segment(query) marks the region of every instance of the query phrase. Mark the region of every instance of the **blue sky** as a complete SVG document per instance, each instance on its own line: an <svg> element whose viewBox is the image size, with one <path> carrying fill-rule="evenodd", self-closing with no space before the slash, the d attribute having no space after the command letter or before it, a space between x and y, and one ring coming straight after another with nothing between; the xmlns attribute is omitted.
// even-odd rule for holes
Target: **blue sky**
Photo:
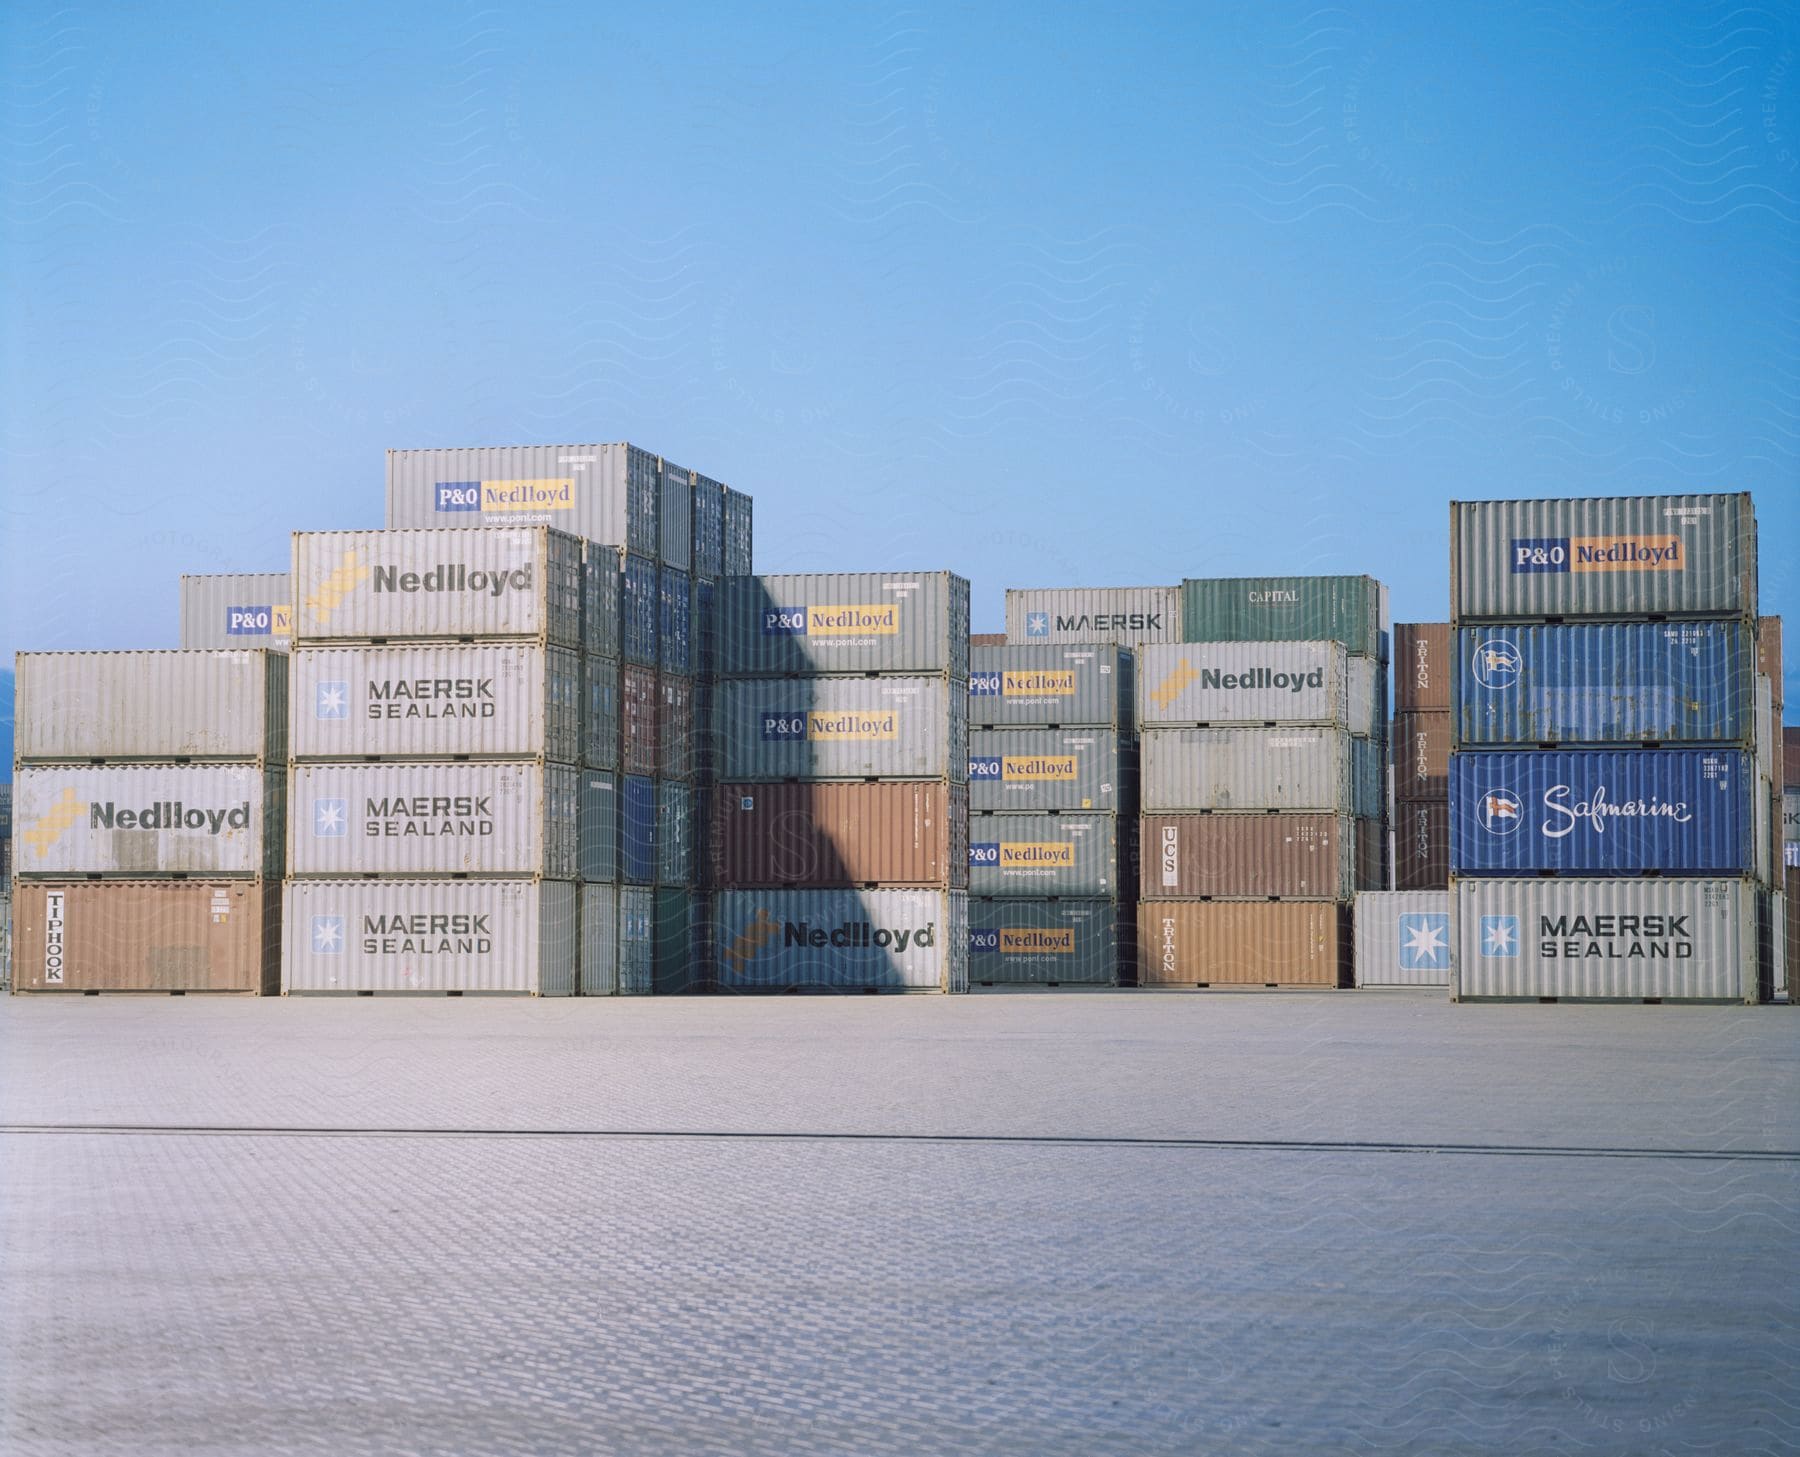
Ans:
<svg viewBox="0 0 1800 1457"><path fill-rule="evenodd" d="M1006 586L1159 582L1244 572L1369 572L1391 583L1397 619L1446 615L1447 500L1462 497L1752 489L1763 525L1763 607L1800 621L1800 276L1800 21L1789 7L1335 7L1253 2L1098 9L1086 6L456 7L13 6L0 21L3 140L0 648L173 646L181 572L279 569L290 529L380 525L386 447L629 438L753 492L761 570L953 567L975 582L977 628L998 628Z"/></svg>

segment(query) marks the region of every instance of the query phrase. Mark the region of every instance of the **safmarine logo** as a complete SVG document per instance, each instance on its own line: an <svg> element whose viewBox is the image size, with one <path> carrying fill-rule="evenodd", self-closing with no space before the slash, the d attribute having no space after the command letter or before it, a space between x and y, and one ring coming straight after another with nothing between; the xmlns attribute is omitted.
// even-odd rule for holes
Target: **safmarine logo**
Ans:
<svg viewBox="0 0 1800 1457"><path fill-rule="evenodd" d="M1422 971L1447 971L1449 967L1449 916L1447 912L1402 913L1399 918L1399 965L1401 970Z"/></svg>
<svg viewBox="0 0 1800 1457"><path fill-rule="evenodd" d="M898 635L899 630L900 603L823 605L772 608L763 611L763 635L784 636L838 637Z"/></svg>
<svg viewBox="0 0 1800 1457"><path fill-rule="evenodd" d="M576 504L575 480L566 478L551 478L447 482L434 482L435 510L441 512L507 513L573 510Z"/></svg>
<svg viewBox="0 0 1800 1457"><path fill-rule="evenodd" d="M370 570L362 564L358 551L352 549L343 553L338 566L324 576L316 590L304 598L303 605L310 619L321 624L327 624L343 601L369 578Z"/></svg>
<svg viewBox="0 0 1800 1457"><path fill-rule="evenodd" d="M1520 956L1519 943L1519 917L1510 915L1492 915L1480 917L1481 957L1488 959L1516 959Z"/></svg>
<svg viewBox="0 0 1800 1457"><path fill-rule="evenodd" d="M340 955L345 950L345 918L341 916L324 916L316 915L311 918L312 949L315 954Z"/></svg>
<svg viewBox="0 0 1800 1457"><path fill-rule="evenodd" d="M322 720L347 720L349 716L349 685L347 681L320 681L315 688L315 718Z"/></svg>
<svg viewBox="0 0 1800 1457"><path fill-rule="evenodd" d="M1483 641L1476 649L1471 666L1475 679L1481 687L1491 690L1509 689L1516 684L1523 669L1522 655L1516 645L1501 639Z"/></svg>
<svg viewBox="0 0 1800 1457"><path fill-rule="evenodd" d="M898 740L900 712L890 709L866 711L832 711L818 710L763 714L761 725L761 736L765 742L857 742Z"/></svg>
<svg viewBox="0 0 1800 1457"><path fill-rule="evenodd" d="M316 838L342 838L347 836L348 830L347 801L341 798L319 798L314 800L313 833Z"/></svg>
<svg viewBox="0 0 1800 1457"><path fill-rule="evenodd" d="M1664 801L1656 797L1618 801L1610 801L1605 785L1601 784L1594 789L1588 799L1571 803L1567 802L1574 791L1570 785L1555 785L1544 792L1543 801L1547 810L1562 817L1559 822L1542 825L1542 833L1546 838L1563 839L1584 822L1594 834L1604 834L1609 821L1617 818L1638 819L1646 818L1665 819L1684 824L1693 819L1686 801Z"/></svg>
<svg viewBox="0 0 1800 1457"><path fill-rule="evenodd" d="M1488 833L1502 836L1514 834L1523 822L1523 808L1518 796L1508 789L1491 789L1482 795L1477 807L1478 822Z"/></svg>
<svg viewBox="0 0 1800 1457"><path fill-rule="evenodd" d="M292 631L292 613L290 604L227 606L225 631L229 635L289 637Z"/></svg>
<svg viewBox="0 0 1800 1457"><path fill-rule="evenodd" d="M1511 569L1514 574L1667 571L1681 571L1686 567L1682 537L1673 534L1641 535L1512 539L1511 544Z"/></svg>
<svg viewBox="0 0 1800 1457"><path fill-rule="evenodd" d="M33 850L38 859L45 858L56 841L88 811L88 803L80 800L72 787L67 787L47 811L29 826L18 831L19 841Z"/></svg>

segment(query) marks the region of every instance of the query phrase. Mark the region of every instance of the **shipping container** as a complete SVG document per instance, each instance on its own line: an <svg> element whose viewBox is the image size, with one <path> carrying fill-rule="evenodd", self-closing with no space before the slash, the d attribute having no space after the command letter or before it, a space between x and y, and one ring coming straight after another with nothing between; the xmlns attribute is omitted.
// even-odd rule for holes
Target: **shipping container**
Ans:
<svg viewBox="0 0 1800 1457"><path fill-rule="evenodd" d="M1785 725L1782 730L1782 762L1780 780L1785 788L1800 788L1800 728ZM25 757L21 751L20 758Z"/></svg>
<svg viewBox="0 0 1800 1457"><path fill-rule="evenodd" d="M568 765L527 762L296 764L291 775L288 864L291 876L345 879L361 876L478 877L533 876L569 881L578 877L580 771Z"/></svg>
<svg viewBox="0 0 1800 1457"><path fill-rule="evenodd" d="M697 578L716 579L724 573L724 502L725 489L722 484L696 472L694 479L692 554L692 569Z"/></svg>
<svg viewBox="0 0 1800 1457"><path fill-rule="evenodd" d="M293 538L294 627L296 643L408 640L466 640L497 637L580 648L582 638L585 565L583 544L576 538L541 527L479 530L296 532Z"/></svg>
<svg viewBox="0 0 1800 1457"><path fill-rule="evenodd" d="M12 985L15 992L61 991L234 992L271 995L278 989L281 888L279 881L197 879L193 880L17 882L13 893Z"/></svg>
<svg viewBox="0 0 1800 1457"><path fill-rule="evenodd" d="M597 769L618 769L621 746L621 666L617 659L587 657L584 663L584 692L585 710L581 721L582 739L581 760L587 767Z"/></svg>
<svg viewBox="0 0 1800 1457"><path fill-rule="evenodd" d="M970 899L968 973L970 985L1119 985L1121 958L1129 954L1132 910L1113 900Z"/></svg>
<svg viewBox="0 0 1800 1457"><path fill-rule="evenodd" d="M1444 889L1449 885L1450 848L1450 822L1449 805L1447 801L1403 802L1396 805L1394 813L1394 886L1400 891Z"/></svg>
<svg viewBox="0 0 1800 1457"><path fill-rule="evenodd" d="M654 775L659 764L657 737L661 710L658 675L654 669L628 662L622 669L620 725L622 769L627 774Z"/></svg>
<svg viewBox="0 0 1800 1457"><path fill-rule="evenodd" d="M941 677L841 677L722 680L717 688L715 729L721 777L733 780L902 778L964 781L968 766L967 695L965 682Z"/></svg>
<svg viewBox="0 0 1800 1457"><path fill-rule="evenodd" d="M58 878L90 876L281 876L284 831L285 775L277 765L70 765L20 766L16 772L16 873L21 877Z"/></svg>
<svg viewBox="0 0 1800 1457"><path fill-rule="evenodd" d="M1450 895L1446 889L1396 892L1366 891L1357 895L1354 908L1355 982L1358 987L1410 986L1449 986L1451 964Z"/></svg>
<svg viewBox="0 0 1800 1457"><path fill-rule="evenodd" d="M967 991L969 906L966 891L913 890L723 890L714 897L714 967L718 988L733 991Z"/></svg>
<svg viewBox="0 0 1800 1457"><path fill-rule="evenodd" d="M246 649L223 651L26 652L17 654L13 709L15 762L237 760L278 763L287 755L289 655Z"/></svg>
<svg viewBox="0 0 1800 1457"><path fill-rule="evenodd" d="M653 560L633 555L624 555L621 568L621 656L625 662L653 668L659 664L659 642L661 615L661 570Z"/></svg>
<svg viewBox="0 0 1800 1457"><path fill-rule="evenodd" d="M1003 647L1008 645L1006 633L1002 631L993 633L971 633L970 641L971 649L999 647Z"/></svg>
<svg viewBox="0 0 1800 1457"><path fill-rule="evenodd" d="M720 672L731 676L772 676L844 673L945 674L962 683L968 676L969 583L949 571L726 577L720 587Z"/></svg>
<svg viewBox="0 0 1800 1457"><path fill-rule="evenodd" d="M724 547L723 576L741 576L753 573L753 501L749 495L727 488L724 493Z"/></svg>
<svg viewBox="0 0 1800 1457"><path fill-rule="evenodd" d="M620 799L617 776L609 772L584 771L580 777L580 799L578 833L579 879L592 883L610 883L617 880L620 839Z"/></svg>
<svg viewBox="0 0 1800 1457"><path fill-rule="evenodd" d="M1274 576L1249 578L1185 579L1182 585L1182 640L1192 643L1306 641L1328 640L1342 643L1351 654L1380 657L1385 628L1382 586L1369 576Z"/></svg>
<svg viewBox="0 0 1800 1457"><path fill-rule="evenodd" d="M286 651L292 639L292 600L289 574L285 572L185 575L180 578L179 647L183 650L258 648Z"/></svg>
<svg viewBox="0 0 1800 1457"><path fill-rule="evenodd" d="M1757 620L1757 672L1771 679L1776 717L1779 722L1785 706L1783 632L1780 616L1765 616Z"/></svg>
<svg viewBox="0 0 1800 1457"><path fill-rule="evenodd" d="M589 657L618 660L622 652L622 564L619 549L591 544L584 544L583 649Z"/></svg>
<svg viewBox="0 0 1800 1457"><path fill-rule="evenodd" d="M1783 792L1782 803L1782 838L1785 844L1800 842L1800 790L1788 789Z"/></svg>
<svg viewBox="0 0 1800 1457"><path fill-rule="evenodd" d="M13 876L13 793L11 782L0 782L0 894L5 891Z"/></svg>
<svg viewBox="0 0 1800 1457"><path fill-rule="evenodd" d="M1006 595L1006 639L1009 644L1105 644L1129 648L1181 641L1181 594L1178 586L1153 587L1008 589Z"/></svg>
<svg viewBox="0 0 1800 1457"><path fill-rule="evenodd" d="M647 887L620 886L617 892L616 938L617 942L617 986L619 995L651 995L654 990L655 924L655 891Z"/></svg>
<svg viewBox="0 0 1800 1457"><path fill-rule="evenodd" d="M1109 646L1027 646L971 647L969 685L969 720L972 728L1092 726L1111 728L1129 734L1133 731L1135 698L1132 651Z"/></svg>
<svg viewBox="0 0 1800 1457"><path fill-rule="evenodd" d="M713 678L695 679L692 685L692 728L690 745L693 779L698 783L712 783L718 775L717 725L716 712L718 686Z"/></svg>
<svg viewBox="0 0 1800 1457"><path fill-rule="evenodd" d="M692 579L687 572L664 566L660 572L659 621L659 665L664 672L685 676L693 671L692 612Z"/></svg>
<svg viewBox="0 0 1800 1457"><path fill-rule="evenodd" d="M1359 869L1359 844L1355 821L1325 814L1227 815L1144 815L1140 832L1141 892L1142 899L1305 899L1350 900L1359 889L1378 889L1379 859L1375 860L1371 877L1366 851Z"/></svg>
<svg viewBox="0 0 1800 1457"><path fill-rule="evenodd" d="M1452 707L1452 672L1450 627L1448 623L1405 623L1396 625L1394 631L1395 707L1400 712L1449 712Z"/></svg>
<svg viewBox="0 0 1800 1457"><path fill-rule="evenodd" d="M968 887L972 896L990 898L1045 898L1122 899L1131 897L1135 884L1130 878L1130 843L1136 822L1110 813L1075 813L1051 814L984 813L971 815L968 824Z"/></svg>
<svg viewBox="0 0 1800 1457"><path fill-rule="evenodd" d="M1451 714L1447 712L1409 712L1398 715L1394 721L1391 744L1396 798L1410 801L1447 799L1449 766L1452 743Z"/></svg>
<svg viewBox="0 0 1800 1457"><path fill-rule="evenodd" d="M695 879L693 808L689 785L677 781L665 780L657 782L657 816L656 846L658 861L657 882L664 886L689 886Z"/></svg>
<svg viewBox="0 0 1800 1457"><path fill-rule="evenodd" d="M1135 809L1130 790L1135 774L1135 743L1113 731L1104 729L1002 729L973 731L969 735L968 779L972 811L1035 811L1102 810L1128 814Z"/></svg>
<svg viewBox="0 0 1800 1457"><path fill-rule="evenodd" d="M639 885L654 885L658 869L656 837L658 811L655 779L643 776L628 775L621 777L619 804L619 874L622 882Z"/></svg>
<svg viewBox="0 0 1800 1457"><path fill-rule="evenodd" d="M1141 651L1138 720L1141 726L1320 724L1367 732L1371 721L1369 680L1365 672L1357 717L1351 717L1348 656L1341 643L1318 642L1232 642L1152 646Z"/></svg>
<svg viewBox="0 0 1800 1457"><path fill-rule="evenodd" d="M375 758L532 758L574 763L582 755L583 677L581 656L575 650L506 643L297 648L290 656L292 677L291 748L295 760Z"/></svg>
<svg viewBox="0 0 1800 1457"><path fill-rule="evenodd" d="M1144 811L1303 812L1379 818L1382 797L1379 746L1339 730L1316 728L1160 728L1145 731L1142 740L1142 800Z"/></svg>
<svg viewBox="0 0 1800 1457"><path fill-rule="evenodd" d="M386 524L391 528L548 525L594 542L626 547L654 558L659 551L658 508L660 477L658 456L627 443L461 448L388 451Z"/></svg>
<svg viewBox="0 0 1800 1457"><path fill-rule="evenodd" d="M1458 630L1454 697L1455 729L1458 747L1497 745L1594 745L1676 742L1751 745L1754 732L1756 646L1750 623L1740 621L1491 626Z"/></svg>
<svg viewBox="0 0 1800 1457"><path fill-rule="evenodd" d="M1377 659L1351 655L1347 660L1348 708L1349 727L1354 734L1367 737L1385 738L1388 725L1388 668Z"/></svg>
<svg viewBox="0 0 1800 1457"><path fill-rule="evenodd" d="M658 676L656 743L658 772L663 778L686 780L692 775L694 768L694 680L663 673Z"/></svg>
<svg viewBox="0 0 1800 1457"><path fill-rule="evenodd" d="M711 878L715 884L736 889L764 887L939 886L966 888L969 875L967 788L935 782L890 781L873 783L727 783L713 797Z"/></svg>
<svg viewBox="0 0 1800 1457"><path fill-rule="evenodd" d="M619 924L619 890L611 884L586 884L579 889L581 945L578 994L584 996L611 996L619 993L620 953Z"/></svg>
<svg viewBox="0 0 1800 1457"><path fill-rule="evenodd" d="M693 472L665 460L661 462L660 529L660 559L663 565L687 572L692 570L692 553L695 490Z"/></svg>
<svg viewBox="0 0 1800 1457"><path fill-rule="evenodd" d="M704 973L700 939L708 930L705 898L685 888L662 888L655 891L654 915L653 988L656 995L682 995L708 990Z"/></svg>
<svg viewBox="0 0 1800 1457"><path fill-rule="evenodd" d="M693 671L696 677L711 677L717 674L719 633L718 604L718 580L695 577L693 584L692 631L693 647Z"/></svg>
<svg viewBox="0 0 1800 1457"><path fill-rule="evenodd" d="M1495 879L1458 881L1452 889L1453 966L1451 986L1454 999L1687 1000L1754 1002L1767 999L1759 984L1757 891L1744 880Z"/></svg>
<svg viewBox="0 0 1800 1457"><path fill-rule="evenodd" d="M1458 626L1477 622L1548 618L1753 617L1757 601L1756 525L1749 493L1539 500L1451 502L1451 620Z"/></svg>
<svg viewBox="0 0 1800 1457"><path fill-rule="evenodd" d="M1552 750L1463 752L1453 756L1451 771L1451 869L1455 875L1533 875L1544 872L1578 875L1754 875L1760 858L1755 838L1757 784L1752 757L1738 750L1654 750Z"/></svg>
<svg viewBox="0 0 1800 1457"><path fill-rule="evenodd" d="M521 880L292 880L286 885L281 986L284 995L315 993L502 993L553 996L574 995L579 985L578 887L573 882Z"/></svg>
<svg viewBox="0 0 1800 1457"><path fill-rule="evenodd" d="M1330 902L1296 901L1264 902L1146 901L1139 902L1137 961L1139 986L1278 986L1347 987L1351 985L1352 945L1349 907Z"/></svg>

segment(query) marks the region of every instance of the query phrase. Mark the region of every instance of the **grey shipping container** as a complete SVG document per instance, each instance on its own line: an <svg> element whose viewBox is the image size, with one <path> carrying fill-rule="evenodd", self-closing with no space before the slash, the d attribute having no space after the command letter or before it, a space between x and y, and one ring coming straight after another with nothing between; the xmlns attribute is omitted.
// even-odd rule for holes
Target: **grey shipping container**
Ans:
<svg viewBox="0 0 1800 1457"><path fill-rule="evenodd" d="M1106 810L1128 813L1134 808L1130 791L1135 765L1134 741L1107 729L994 729L969 732L968 777L972 811Z"/></svg>
<svg viewBox="0 0 1800 1457"><path fill-rule="evenodd" d="M964 682L943 677L894 677L870 677L725 680L719 684L716 702L716 733L720 750L720 775L731 780L882 778L964 780L968 769L967 697Z"/></svg>
<svg viewBox="0 0 1800 1457"><path fill-rule="evenodd" d="M597 769L616 769L619 763L621 728L621 665L616 659L589 657L584 661L583 680L584 711L582 719L582 761L587 767Z"/></svg>
<svg viewBox="0 0 1800 1457"><path fill-rule="evenodd" d="M662 463L659 530L661 563L666 566L691 572L694 522L694 473L664 459Z"/></svg>
<svg viewBox="0 0 1800 1457"><path fill-rule="evenodd" d="M292 599L288 572L184 575L180 579L179 647L183 650L238 648L265 648L285 652L292 640Z"/></svg>
<svg viewBox="0 0 1800 1457"><path fill-rule="evenodd" d="M1139 902L1138 977L1139 985L1219 985L1350 987L1353 955L1349 907L1331 902L1299 901L1260 902L1156 901Z"/></svg>
<svg viewBox="0 0 1800 1457"><path fill-rule="evenodd" d="M651 995L654 989L655 909L654 892L651 888L621 886L617 893L618 994L623 995Z"/></svg>
<svg viewBox="0 0 1800 1457"><path fill-rule="evenodd" d="M290 656L293 676L292 754L295 759L482 757L578 761L582 751L582 659L575 650L522 644L494 643L297 648Z"/></svg>
<svg viewBox="0 0 1800 1457"><path fill-rule="evenodd" d="M627 443L392 450L387 455L387 525L391 528L548 525L595 542L626 547L654 558L659 554L659 457Z"/></svg>
<svg viewBox="0 0 1800 1457"><path fill-rule="evenodd" d="M776 676L827 673L944 673L960 682L968 677L969 583L949 571L726 577L720 585L720 673L729 676Z"/></svg>
<svg viewBox="0 0 1800 1457"><path fill-rule="evenodd" d="M1741 493L1465 502L1450 503L1451 617L1457 624L1545 618L1752 617L1757 609L1756 529L1751 495Z"/></svg>
<svg viewBox="0 0 1800 1457"><path fill-rule="evenodd" d="M1366 835L1359 840L1355 821L1326 814L1144 815L1141 828L1141 896L1146 899L1301 899L1350 900L1359 888L1379 889L1379 842Z"/></svg>
<svg viewBox="0 0 1800 1457"><path fill-rule="evenodd" d="M1394 630L1395 705L1398 712L1419 711L1446 712L1451 709L1452 657L1453 644L1448 623L1398 623Z"/></svg>
<svg viewBox="0 0 1800 1457"><path fill-rule="evenodd" d="M1244 578L1186 579L1182 585L1182 637L1189 642L1256 642L1331 640L1343 643L1351 654L1382 658L1385 628L1385 588L1369 576L1269 576Z"/></svg>
<svg viewBox="0 0 1800 1457"><path fill-rule="evenodd" d="M131 877L160 875L281 877L285 776L278 765L196 764L190 765L20 766L15 777L19 876L53 878L88 875Z"/></svg>
<svg viewBox="0 0 1800 1457"><path fill-rule="evenodd" d="M753 571L753 501L749 495L726 487L724 495L724 509L723 576L750 575Z"/></svg>
<svg viewBox="0 0 1800 1457"><path fill-rule="evenodd" d="M522 880L291 880L286 884L282 964L282 993L493 993L572 996L579 985L578 887L571 882Z"/></svg>
<svg viewBox="0 0 1800 1457"><path fill-rule="evenodd" d="M972 815L968 822L968 884L972 896L991 898L1126 898L1134 892L1129 880L1129 838L1134 825L1112 813L1013 814L985 813Z"/></svg>
<svg viewBox="0 0 1800 1457"><path fill-rule="evenodd" d="M579 972L579 994L583 996L612 996L619 992L619 922L618 889L610 884L586 884L579 890L581 950Z"/></svg>
<svg viewBox="0 0 1800 1457"><path fill-rule="evenodd" d="M1748 881L1705 879L1555 879L1460 879L1453 888L1453 999L1673 1000L1757 1002L1771 993L1759 983L1757 891Z"/></svg>
<svg viewBox="0 0 1800 1457"><path fill-rule="evenodd" d="M1131 648L1157 643L1182 642L1180 587L1157 587L1009 589L1006 594L1006 638L1009 644L1108 644Z"/></svg>
<svg viewBox="0 0 1800 1457"><path fill-rule="evenodd" d="M1419 891L1369 891L1358 895L1355 904L1355 980L1359 987L1400 986L1448 986L1451 966L1450 897L1448 890Z"/></svg>
<svg viewBox="0 0 1800 1457"><path fill-rule="evenodd" d="M236 760L278 762L287 757L289 656L264 650L179 652L20 653L17 658L14 707L15 755L18 763L82 760Z"/></svg>
<svg viewBox="0 0 1800 1457"><path fill-rule="evenodd" d="M967 887L969 879L967 788L928 780L835 783L729 783L720 787L713 803L710 879L732 888L771 887L928 886Z"/></svg>
<svg viewBox="0 0 1800 1457"><path fill-rule="evenodd" d="M678 781L660 780L656 787L657 805L656 851L658 862L658 883L664 886L685 887L695 880L693 806L689 786Z"/></svg>
<svg viewBox="0 0 1800 1457"><path fill-rule="evenodd" d="M295 642L311 644L347 641L515 639L580 648L582 638L584 585L587 572L583 542L574 537L544 528L522 527L505 530L353 531L293 533L293 565Z"/></svg>
<svg viewBox="0 0 1800 1457"><path fill-rule="evenodd" d="M360 875L444 877L522 875L571 880L578 876L578 769L565 764L459 762L455 763L299 764L292 771L288 873L298 877L350 878Z"/></svg>
<svg viewBox="0 0 1800 1457"><path fill-rule="evenodd" d="M1168 728L1147 730L1142 739L1142 799L1145 812L1192 810L1246 812L1283 811L1379 818L1382 796L1378 745L1339 730L1319 728Z"/></svg>
<svg viewBox="0 0 1800 1457"><path fill-rule="evenodd" d="M1369 681L1365 672L1357 716L1351 716L1349 658L1341 644L1326 641L1177 644L1143 648L1140 663L1138 721L1142 727L1195 724L1322 724L1367 732Z"/></svg>
<svg viewBox="0 0 1800 1457"><path fill-rule="evenodd" d="M583 625L583 649L590 657L618 659L622 652L622 565L619 552L614 548L589 544L584 547Z"/></svg>
<svg viewBox="0 0 1800 1457"><path fill-rule="evenodd" d="M967 988L969 906L966 892L930 890L764 890L719 892L714 898L715 977L720 990L811 991L920 991L965 992Z"/></svg>
<svg viewBox="0 0 1800 1457"><path fill-rule="evenodd" d="M614 773L590 771L580 774L578 835L579 877L584 882L614 882L618 877L620 818L618 778Z"/></svg>
<svg viewBox="0 0 1800 1457"><path fill-rule="evenodd" d="M969 911L969 978L971 985L1117 985L1122 957L1127 956L1133 930L1131 910L1112 900L1054 900L1008 899L987 901L971 900Z"/></svg>
<svg viewBox="0 0 1800 1457"><path fill-rule="evenodd" d="M972 647L969 677L969 716L971 727L1099 726L1132 733L1134 721L1134 658L1131 650L1101 645Z"/></svg>

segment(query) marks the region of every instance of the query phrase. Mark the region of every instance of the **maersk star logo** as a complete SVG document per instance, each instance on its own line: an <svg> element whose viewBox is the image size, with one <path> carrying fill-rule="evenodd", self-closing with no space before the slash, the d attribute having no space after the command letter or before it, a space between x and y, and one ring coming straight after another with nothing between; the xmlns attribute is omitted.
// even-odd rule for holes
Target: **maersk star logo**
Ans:
<svg viewBox="0 0 1800 1457"><path fill-rule="evenodd" d="M342 916L313 916L312 921L312 948L315 954L341 954L344 948L345 921Z"/></svg>
<svg viewBox="0 0 1800 1457"><path fill-rule="evenodd" d="M324 681L316 684L315 717L322 720L348 719L349 686L347 682L335 681Z"/></svg>
<svg viewBox="0 0 1800 1457"><path fill-rule="evenodd" d="M347 801L343 799L314 799L314 837L344 837L347 833Z"/></svg>
<svg viewBox="0 0 1800 1457"><path fill-rule="evenodd" d="M1449 969L1449 916L1447 912L1403 913L1399 919L1400 948L1399 965L1402 970L1432 971Z"/></svg>
<svg viewBox="0 0 1800 1457"><path fill-rule="evenodd" d="M1519 955L1519 917L1507 915L1494 915L1480 917L1481 953L1484 958L1497 958L1516 959Z"/></svg>
<svg viewBox="0 0 1800 1457"><path fill-rule="evenodd" d="M1049 618L1048 613L1029 613L1027 617L1027 637L1047 637L1049 633Z"/></svg>

